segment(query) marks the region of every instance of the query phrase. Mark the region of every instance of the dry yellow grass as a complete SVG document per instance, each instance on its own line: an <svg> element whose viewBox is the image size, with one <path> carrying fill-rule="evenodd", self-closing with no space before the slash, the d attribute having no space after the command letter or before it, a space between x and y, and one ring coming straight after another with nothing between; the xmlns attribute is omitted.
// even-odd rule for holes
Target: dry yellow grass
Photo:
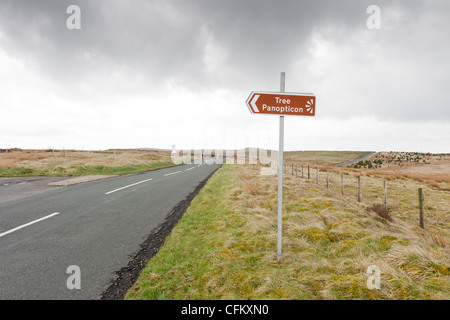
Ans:
<svg viewBox="0 0 450 320"><path fill-rule="evenodd" d="M309 284L305 286L318 297L327 298L427 298L450 299L450 293L448 289L450 270L448 243L450 235L450 193L425 187L426 199L426 231L418 227L419 221L417 188L425 186L412 179L392 180L388 185L388 203L395 221L389 222L374 213L367 212L366 207L383 202L383 178L363 176L362 203L357 203L357 175L345 175L344 185L345 195L340 194L340 173L330 173L329 190L325 185L326 172L319 172L319 185L316 185L315 170L310 180L301 179L289 174L285 174L284 197L284 228L285 242L283 259L287 263L311 270L310 274L300 276ZM256 169L248 167L239 168L247 173L254 171L253 182L266 187L267 192L257 196L246 197L246 189L241 195L241 200L245 202L249 212L262 214L266 212L273 220L259 219L258 224L265 222L267 231L272 230L271 239L275 241L274 219L276 212L276 177L259 176ZM381 268L383 275L384 291L365 292L363 280L367 278L364 273L368 266L374 264ZM304 261L299 265L297 254L303 257ZM443 285L440 292L436 291L438 284ZM320 269L329 272L322 275Z"/></svg>
<svg viewBox="0 0 450 320"><path fill-rule="evenodd" d="M353 160L362 156L368 152L360 151L289 151L284 153L284 160L291 163L299 164L322 165L327 165L338 164Z"/></svg>
<svg viewBox="0 0 450 320"><path fill-rule="evenodd" d="M33 169L51 168L57 166L66 168L75 165L112 165L116 166L125 165L146 163L153 161L165 160L170 161L170 151L149 151L127 150L115 151L90 151L68 150L55 150L54 152L51 150L24 150L22 151L14 151L6 153L0 153L0 167L25 167Z"/></svg>
<svg viewBox="0 0 450 320"><path fill-rule="evenodd" d="M382 160L381 169L392 171L413 173L426 174L448 174L450 169L450 154L443 154L396 152L378 152L366 159L371 161L378 160Z"/></svg>
<svg viewBox="0 0 450 320"><path fill-rule="evenodd" d="M315 183L315 170L309 181L285 173L283 213L283 254L280 260L276 258L277 210L277 177L260 175L260 165L226 165L219 170L200 193L156 257L152 259L138 282L127 295L129 299L404 299L450 299L450 256L448 247L450 219L449 207L450 193L431 189L412 179L390 181L388 185L388 202L393 218L391 223L366 208L383 202L383 179L371 176L363 176L362 202L357 202L356 172L345 172L344 188L345 194L341 195L340 172L330 173L330 188L326 189L324 172L320 172L319 185ZM419 228L417 189L420 185L425 188L426 231ZM367 288L367 270L373 264L381 269L381 290Z"/></svg>
<svg viewBox="0 0 450 320"><path fill-rule="evenodd" d="M377 168L372 169L362 168L340 167L325 165L310 165L311 174L315 177L315 171L317 167L322 172L339 173L350 174L355 177L359 175L368 176L372 176L389 181L400 180L414 180L420 183L424 183L431 188L444 191L450 191L450 163L448 169L449 174L443 173L414 173L407 171L402 171L401 169ZM291 166L294 165L294 171L297 171L297 175L301 176L301 172L302 164L286 163L287 168L287 173L291 173ZM303 164L304 173L306 177L307 164ZM433 169L424 170L425 171L432 172ZM434 165L430 164L428 166L432 167Z"/></svg>
<svg viewBox="0 0 450 320"><path fill-rule="evenodd" d="M66 176L92 174L126 174L146 171L174 165L170 156L170 151L144 151L132 150L106 151L44 150L15 150L12 152L4 153L0 153L0 176L31 176L35 175L52 176Z"/></svg>

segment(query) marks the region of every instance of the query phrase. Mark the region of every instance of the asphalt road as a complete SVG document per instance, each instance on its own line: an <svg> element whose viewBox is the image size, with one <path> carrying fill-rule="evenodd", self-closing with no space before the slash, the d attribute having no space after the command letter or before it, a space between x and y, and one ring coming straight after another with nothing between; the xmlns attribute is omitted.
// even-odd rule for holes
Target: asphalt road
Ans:
<svg viewBox="0 0 450 320"><path fill-rule="evenodd" d="M126 266L131 257L139 250L140 245L148 236L152 230L162 223L170 211L193 191L197 185L218 167L218 164L190 164L138 174L118 177L68 187L46 188L45 192L33 193L7 201L3 198L0 204L0 299L100 299L102 294L115 277L115 272ZM79 266L81 277L81 289L68 289L66 282L72 273L67 273L67 268L73 265ZM9 184L0 189L4 193Z"/></svg>
<svg viewBox="0 0 450 320"><path fill-rule="evenodd" d="M336 165L338 167L343 167L348 166L357 162L363 160L376 153L377 152L369 152L364 155L356 159L340 164Z"/></svg>
<svg viewBox="0 0 450 320"><path fill-rule="evenodd" d="M9 201L27 197L37 194L44 193L53 189L47 186L47 184L67 179L67 177L4 177L0 177L0 204Z"/></svg>

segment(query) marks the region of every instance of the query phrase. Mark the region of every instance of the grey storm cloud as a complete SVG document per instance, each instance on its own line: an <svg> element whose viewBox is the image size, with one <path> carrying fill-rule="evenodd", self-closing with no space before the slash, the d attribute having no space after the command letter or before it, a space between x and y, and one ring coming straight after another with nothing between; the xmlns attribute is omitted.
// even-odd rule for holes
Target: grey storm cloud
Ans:
<svg viewBox="0 0 450 320"><path fill-rule="evenodd" d="M97 71L104 63L113 66L127 65L158 80L162 77L178 78L203 85L210 83L205 70L204 51L208 36L212 37L227 56L223 63L231 68L255 78L271 69L279 71L279 65L288 66L291 61L302 54L313 30L322 25L332 25L337 28L350 28L357 23L364 26L365 15L361 14L367 6L363 2L349 1L313 1L214 1L209 0L149 1L48 1L3 1L0 8L0 26L10 45L16 49L16 53L36 60L45 72L60 76ZM82 14L82 29L76 32L66 29L66 7L71 4L79 4Z"/></svg>
<svg viewBox="0 0 450 320"><path fill-rule="evenodd" d="M255 83L255 90L272 88L280 71L288 71L288 78L299 86L308 87L312 83L321 88L317 95L327 96L326 83L331 88L348 83L348 89L333 94L338 104L330 102L324 107L327 115L342 116L347 109L355 116L373 115L376 110L384 109L381 118L439 120L450 120L449 97L446 91L450 73L448 39L450 27L446 13L450 12L449 1L375 1L388 14L381 31L366 30L366 9L373 1L311 1L289 0L274 1L252 0L104 1L0 1L0 44L3 49L37 67L42 75L70 87L100 73L106 75L116 70L127 70L141 75L151 88L171 79L192 90L205 90L222 87L233 90L245 90ZM338 56L330 70L339 70L339 74L312 75L310 70L298 71L298 65L307 65L317 34L337 49L350 48L352 66L354 74L346 71L342 56ZM72 31L66 28L67 8L71 3L81 7L81 30ZM364 51L365 45L359 40L362 34L375 43L368 46L376 52ZM435 24L423 24L424 19Z"/></svg>

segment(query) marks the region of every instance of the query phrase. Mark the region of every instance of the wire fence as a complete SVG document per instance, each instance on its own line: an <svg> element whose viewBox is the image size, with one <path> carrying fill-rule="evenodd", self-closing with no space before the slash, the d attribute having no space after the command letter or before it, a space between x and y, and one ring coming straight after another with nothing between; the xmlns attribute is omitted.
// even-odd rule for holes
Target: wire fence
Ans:
<svg viewBox="0 0 450 320"><path fill-rule="evenodd" d="M284 163L284 173L286 177L302 180L309 185L320 189L334 196L339 196L349 201L354 201L366 206L380 205L389 211L393 217L408 221L425 229L438 230L448 236L450 228L450 192L429 187L422 182L411 179L397 179L388 176L384 177L376 172L353 172L344 168L332 168L323 166L301 165L290 163Z"/></svg>

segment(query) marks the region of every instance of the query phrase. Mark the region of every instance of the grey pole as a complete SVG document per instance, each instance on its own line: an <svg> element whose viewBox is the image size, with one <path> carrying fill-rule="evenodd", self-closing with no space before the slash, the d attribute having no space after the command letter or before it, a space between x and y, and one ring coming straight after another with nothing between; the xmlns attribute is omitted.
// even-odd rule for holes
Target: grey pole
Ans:
<svg viewBox="0 0 450 320"><path fill-rule="evenodd" d="M280 116L279 125L279 153L278 184L278 201L277 224L277 256L280 257L282 253L282 216L283 194L283 153L284 145L283 147L284 139L284 116ZM280 91L285 93L285 73L281 71L280 80Z"/></svg>
<svg viewBox="0 0 450 320"><path fill-rule="evenodd" d="M327 170L327 176L326 181L327 189L329 189L329 170Z"/></svg>

